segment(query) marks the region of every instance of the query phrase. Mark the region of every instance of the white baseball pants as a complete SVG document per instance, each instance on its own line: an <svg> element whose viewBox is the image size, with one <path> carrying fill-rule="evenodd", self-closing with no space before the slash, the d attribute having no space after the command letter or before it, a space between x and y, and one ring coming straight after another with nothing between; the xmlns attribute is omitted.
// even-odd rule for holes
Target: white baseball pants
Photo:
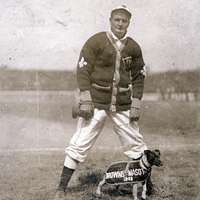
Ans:
<svg viewBox="0 0 200 200"><path fill-rule="evenodd" d="M118 135L124 150L124 154L130 158L135 159L139 158L143 152L147 147L143 140L143 136L139 133L139 128L136 121L132 124L129 123L129 111L114 112L96 109L94 111L94 115L90 121L87 121L82 118L78 119L77 129L70 141L69 144L65 150L66 156L64 165L70 168L75 169L78 163L84 161L86 157L88 152L94 144L99 135L102 130L107 116L111 119L114 124L114 132Z"/></svg>

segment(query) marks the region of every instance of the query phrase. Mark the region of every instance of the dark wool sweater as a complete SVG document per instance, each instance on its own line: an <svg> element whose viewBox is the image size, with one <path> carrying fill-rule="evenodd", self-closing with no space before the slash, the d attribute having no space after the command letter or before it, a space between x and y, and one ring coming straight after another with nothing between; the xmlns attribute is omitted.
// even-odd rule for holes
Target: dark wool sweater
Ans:
<svg viewBox="0 0 200 200"><path fill-rule="evenodd" d="M80 91L89 90L94 104L96 108L108 110L110 109L113 93L113 88L116 87L116 107L117 111L127 110L130 109L131 101L131 97L141 99L143 94L144 82L144 77L141 71L143 69L144 63L140 46L135 42L132 38L128 37L122 42L124 46L118 54L116 49L112 43L106 32L101 32L96 34L87 40L82 49L80 55L78 63L77 72L77 80ZM116 69L116 60L119 60L118 71L120 76L116 84L114 85L115 80L114 76ZM132 90L130 90L130 85L132 85ZM113 38L112 37L112 41L115 42Z"/></svg>

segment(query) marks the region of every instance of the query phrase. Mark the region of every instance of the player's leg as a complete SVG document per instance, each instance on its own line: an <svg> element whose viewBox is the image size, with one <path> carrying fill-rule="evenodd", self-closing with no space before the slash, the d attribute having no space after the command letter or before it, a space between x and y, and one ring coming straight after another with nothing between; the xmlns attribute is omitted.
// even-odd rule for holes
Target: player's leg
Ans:
<svg viewBox="0 0 200 200"><path fill-rule="evenodd" d="M147 179L146 182L146 194L149 196L153 194L155 192L153 183L152 182L151 178L151 174L150 174Z"/></svg>
<svg viewBox="0 0 200 200"><path fill-rule="evenodd" d="M137 123L138 122L135 122L129 123L129 111L122 111L120 112L115 112L109 113L109 117L111 118L114 123L114 130L117 135L118 135L122 145L124 148L124 153L130 158L134 159L138 159L143 153L147 148L142 135L139 131L139 127Z"/></svg>
<svg viewBox="0 0 200 200"><path fill-rule="evenodd" d="M61 175L60 180L60 182L55 195L54 200L64 200L66 195L65 196L65 191L68 184L71 178L73 173L74 173L75 169L69 168L64 165Z"/></svg>
<svg viewBox="0 0 200 200"><path fill-rule="evenodd" d="M124 152L129 158L133 159L137 159L141 157L145 149L146 150L147 149L147 145L145 143L141 134L139 130L139 127L137 122L129 123L129 111L121 111L123 112L114 113L110 113L109 116L112 120L114 123L114 130L117 135L118 135L122 145L124 148ZM147 195L149 195L152 193L153 189L153 185L151 180L151 176L149 176L147 182Z"/></svg>
<svg viewBox="0 0 200 200"><path fill-rule="evenodd" d="M104 125L106 117L106 111L102 110L95 109L93 118L89 121L85 121L83 118L79 118L77 126L77 129L70 141L69 144L65 150L66 154L64 165L62 172L58 189L58 191L65 191L73 173L77 167L79 163L84 161L86 157L88 152L94 144L102 129Z"/></svg>

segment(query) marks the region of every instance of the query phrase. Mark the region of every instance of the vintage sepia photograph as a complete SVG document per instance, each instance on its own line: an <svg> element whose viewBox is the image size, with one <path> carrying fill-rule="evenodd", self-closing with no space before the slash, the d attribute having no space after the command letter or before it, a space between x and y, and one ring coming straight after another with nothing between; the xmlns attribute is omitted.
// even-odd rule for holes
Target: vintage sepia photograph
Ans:
<svg viewBox="0 0 200 200"><path fill-rule="evenodd" d="M166 1L156 0L61 0L57 1L53 0L0 0L0 24L1 28L0 41L0 200L155 200L200 200L200 194L200 83L200 49L198 43L200 39L199 0L170 0Z"/></svg>

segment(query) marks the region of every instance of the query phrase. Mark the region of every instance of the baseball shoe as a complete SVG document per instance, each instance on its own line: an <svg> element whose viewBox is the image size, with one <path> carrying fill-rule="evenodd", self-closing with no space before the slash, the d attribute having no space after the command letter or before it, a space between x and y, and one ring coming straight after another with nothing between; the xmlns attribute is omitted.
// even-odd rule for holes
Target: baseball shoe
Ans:
<svg viewBox="0 0 200 200"><path fill-rule="evenodd" d="M61 190L57 190L56 192L53 200L66 200L66 195L65 191Z"/></svg>
<svg viewBox="0 0 200 200"><path fill-rule="evenodd" d="M56 191L56 193L54 197L54 200L65 200L66 198L66 193L65 191L67 187L68 183L69 182L74 171L74 169L71 169L64 166L62 172L59 185Z"/></svg>

